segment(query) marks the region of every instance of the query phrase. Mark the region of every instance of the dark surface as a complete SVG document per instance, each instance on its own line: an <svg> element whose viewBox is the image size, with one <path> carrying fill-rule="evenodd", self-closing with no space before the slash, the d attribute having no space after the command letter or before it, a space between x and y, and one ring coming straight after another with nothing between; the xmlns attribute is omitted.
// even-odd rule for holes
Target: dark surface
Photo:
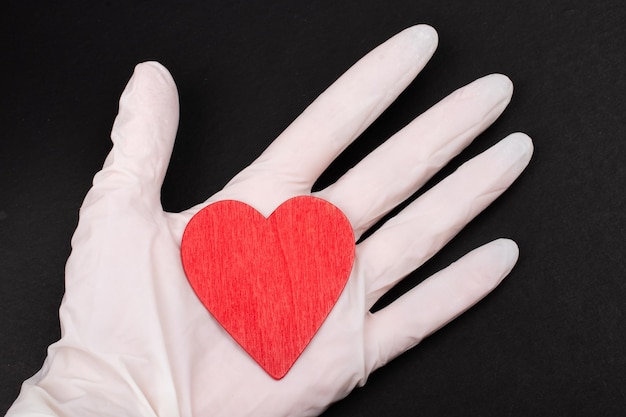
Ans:
<svg viewBox="0 0 626 417"><path fill-rule="evenodd" d="M452 165L484 149L508 133L520 130L534 138L535 155L528 170L503 197L473 222L447 248L399 287L393 297L474 247L503 235L515 239L521 247L521 260L511 275L496 291L464 316L375 374L366 385L329 409L323 416L434 416L623 415L626 398L626 268L624 253L626 168L624 63L626 7L623 1L570 2L468 1L270 1L266 2L202 1L163 9L150 2L111 1L65 2L65 6L4 4L0 13L1 72L0 109L0 413L4 412L18 394L20 383L40 368L48 345L60 337L57 313L63 291L63 270L81 202L110 147L108 135L117 110L117 100L136 63L153 58L170 68L181 95L181 126L162 196L165 209L175 211L194 205L222 187L228 179L254 159L295 116L359 57L400 30L415 23L429 23L439 31L441 45L430 64L392 107L335 163L319 184L327 184L385 138L455 88L490 72L509 74L517 89L506 113Z"/></svg>

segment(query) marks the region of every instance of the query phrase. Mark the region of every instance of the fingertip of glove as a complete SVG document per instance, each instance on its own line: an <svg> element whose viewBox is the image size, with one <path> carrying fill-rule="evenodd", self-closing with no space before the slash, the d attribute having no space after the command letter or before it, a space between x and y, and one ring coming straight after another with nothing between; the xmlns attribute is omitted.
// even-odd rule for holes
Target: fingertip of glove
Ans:
<svg viewBox="0 0 626 417"><path fill-rule="evenodd" d="M164 83L170 85L174 85L174 81L172 76L165 66L156 61L146 61L136 65L135 67L133 76L138 76L148 78L153 78L158 79Z"/></svg>
<svg viewBox="0 0 626 417"><path fill-rule="evenodd" d="M430 39L434 41L438 41L438 34L436 30L431 26L427 24L419 24L408 27L404 32L410 33L412 36L421 38L422 39Z"/></svg>
<svg viewBox="0 0 626 417"><path fill-rule="evenodd" d="M492 89L499 92L502 95L508 96L510 98L513 92L513 84L509 77L503 74L498 73L494 73L486 76L480 79L485 83Z"/></svg>
<svg viewBox="0 0 626 417"><path fill-rule="evenodd" d="M410 51L417 55L419 62L425 63L433 54L438 44L438 35L434 28L428 25L422 24L407 27L389 40L391 44L401 47L405 51Z"/></svg>
<svg viewBox="0 0 626 417"><path fill-rule="evenodd" d="M525 134L521 132L517 132L509 135L503 139L493 147L495 154L502 162L517 168L515 170L520 170L527 166L533 154L533 147L532 140Z"/></svg>
<svg viewBox="0 0 626 417"><path fill-rule="evenodd" d="M519 257L519 248L515 241L507 238L500 238L492 242L494 249L498 251L499 258L503 260L504 265L511 265L508 269L509 271L516 262Z"/></svg>
<svg viewBox="0 0 626 417"><path fill-rule="evenodd" d="M484 281L490 289L495 288L511 271L517 262L519 255L519 248L513 240L506 238L499 238L479 248L483 253L484 259L488 262L484 265L491 265L488 269L490 272L484 275L489 278Z"/></svg>
<svg viewBox="0 0 626 417"><path fill-rule="evenodd" d="M437 31L431 26L426 24L420 24L409 27L402 32L400 32L404 35L410 36L414 40L416 44L422 46L425 44L429 44L430 46L429 50L434 51L438 44L438 40L439 40Z"/></svg>
<svg viewBox="0 0 626 417"><path fill-rule="evenodd" d="M534 151L534 147L532 139L526 134L522 132L516 132L511 134L506 138L513 143L516 150L529 161Z"/></svg>

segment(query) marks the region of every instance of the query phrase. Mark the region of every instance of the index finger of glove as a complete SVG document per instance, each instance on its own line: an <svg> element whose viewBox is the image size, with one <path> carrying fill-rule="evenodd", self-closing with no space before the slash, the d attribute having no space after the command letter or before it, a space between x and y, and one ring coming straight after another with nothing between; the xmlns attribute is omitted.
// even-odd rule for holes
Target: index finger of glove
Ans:
<svg viewBox="0 0 626 417"><path fill-rule="evenodd" d="M319 176L337 156L375 120L407 86L424 66L432 55L437 45L437 34L430 26L418 25L403 31L376 48L356 63L310 105L266 150L260 157L233 179L219 195L219 199L230 198L242 200L254 206L265 214L269 214L276 206L286 199L295 195L308 193Z"/></svg>

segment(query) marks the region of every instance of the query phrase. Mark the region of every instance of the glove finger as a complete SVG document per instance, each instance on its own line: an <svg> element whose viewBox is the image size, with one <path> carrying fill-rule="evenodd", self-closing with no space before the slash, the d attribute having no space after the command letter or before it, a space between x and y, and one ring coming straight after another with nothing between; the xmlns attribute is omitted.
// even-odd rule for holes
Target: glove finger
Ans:
<svg viewBox="0 0 626 417"><path fill-rule="evenodd" d="M421 265L438 251L470 221L507 189L526 167L532 155L532 142L529 137L521 133L514 133L486 151L466 163L387 222L370 237L357 246L357 256L358 270L363 272L361 276L365 281L365 286L368 308L372 306L384 293L406 275Z"/></svg>
<svg viewBox="0 0 626 417"><path fill-rule="evenodd" d="M313 184L330 163L385 110L416 76L433 54L437 43L437 34L430 26L418 25L407 29L388 40L361 59L323 93L271 144L261 156L232 180L220 194L213 199L235 198L247 202L266 215L286 199L295 195L309 193Z"/></svg>
<svg viewBox="0 0 626 417"><path fill-rule="evenodd" d="M111 134L113 146L105 161L103 168L94 178L94 184L86 198L84 206L88 206L93 202L99 201L104 195L118 195L123 192L126 198L117 198L117 205L139 203L160 209L160 191L171 153L178 125L179 109L177 89L171 76L165 67L155 62L145 62L136 66L134 73L121 96L119 104L119 112L115 120Z"/></svg>
<svg viewBox="0 0 626 417"><path fill-rule="evenodd" d="M506 239L498 239L474 250L443 270L430 277L383 309L368 316L366 326L366 358L367 370L371 372L417 344L426 337L450 322L475 304L495 288L512 269L518 258L518 247L513 241Z"/></svg>
<svg viewBox="0 0 626 417"><path fill-rule="evenodd" d="M392 137L364 159L335 183L317 194L340 208L350 220L358 237L398 204L410 196L450 160L466 147L480 133L495 121L510 101L512 92L512 85L509 79L502 75L494 74L482 78L456 91L434 106Z"/></svg>

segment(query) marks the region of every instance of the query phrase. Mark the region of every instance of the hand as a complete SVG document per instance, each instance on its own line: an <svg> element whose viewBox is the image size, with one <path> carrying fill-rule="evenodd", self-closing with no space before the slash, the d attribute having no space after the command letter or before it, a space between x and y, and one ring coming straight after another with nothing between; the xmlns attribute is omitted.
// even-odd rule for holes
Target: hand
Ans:
<svg viewBox="0 0 626 417"><path fill-rule="evenodd" d="M279 382L267 375L227 334L200 303L187 281L180 260L181 235L190 217L209 203L224 199L242 200L267 216L287 198L311 193L312 184L331 162L401 93L431 57L438 39L432 27L416 26L403 31L361 59L298 117L257 160L208 201L181 213L165 213L160 206L160 191L178 124L178 102L175 84L166 69L155 63L139 64L120 100L120 109L111 134L114 145L83 204L66 271L66 291L60 311L62 338L50 347L43 368L25 383L8 416L35 415L84 416L314 416L367 380L368 375L462 313L492 290L512 268L519 254L513 241L501 239L480 247L428 279L376 314L368 312L380 296L437 252L472 219L508 187L528 164L533 149L530 138L515 133L464 165L412 203L357 246L353 272L334 309L290 372ZM314 194L338 206L350 220L357 239L391 209L411 195L498 117L510 100L512 85L503 75L489 75L453 93L393 136L334 184Z"/></svg>

